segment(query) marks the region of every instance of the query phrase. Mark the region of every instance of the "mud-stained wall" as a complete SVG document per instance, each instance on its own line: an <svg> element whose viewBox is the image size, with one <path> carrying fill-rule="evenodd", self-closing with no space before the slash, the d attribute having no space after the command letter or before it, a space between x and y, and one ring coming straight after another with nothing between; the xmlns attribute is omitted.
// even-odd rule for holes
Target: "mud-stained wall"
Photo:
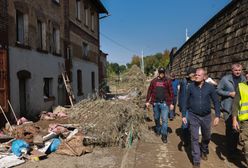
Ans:
<svg viewBox="0 0 248 168"><path fill-rule="evenodd" d="M242 63L245 69L248 69L248 0L234 0L229 4L211 19L188 40L174 55L170 65L172 72L176 73L179 78L185 76L185 69L191 66L196 68L201 67L205 68L208 72L208 73L212 78L219 79L224 73L228 73L230 71L231 63L238 62Z"/></svg>

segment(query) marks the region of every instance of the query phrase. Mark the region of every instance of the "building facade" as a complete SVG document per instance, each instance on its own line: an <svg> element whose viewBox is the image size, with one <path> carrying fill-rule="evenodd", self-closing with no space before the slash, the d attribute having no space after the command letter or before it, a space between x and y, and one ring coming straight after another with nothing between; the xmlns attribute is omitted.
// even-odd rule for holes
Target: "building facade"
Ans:
<svg viewBox="0 0 248 168"><path fill-rule="evenodd" d="M65 105L68 99L61 75L63 64L71 79L76 102L94 93L98 88L98 57L100 57L99 38L99 13L107 13L107 11L99 0L45 0L41 1L21 0L8 0L7 8L8 18L8 50L9 92L9 96L14 109L19 116L23 116L30 118L37 116L42 110L51 110L51 106Z"/></svg>

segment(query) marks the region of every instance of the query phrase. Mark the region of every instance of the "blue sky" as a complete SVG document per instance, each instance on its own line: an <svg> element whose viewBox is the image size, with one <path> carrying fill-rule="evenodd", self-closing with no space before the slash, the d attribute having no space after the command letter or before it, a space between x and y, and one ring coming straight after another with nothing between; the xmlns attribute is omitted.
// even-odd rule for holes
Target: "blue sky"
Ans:
<svg viewBox="0 0 248 168"><path fill-rule="evenodd" d="M141 55L142 48L145 56L159 52L163 52L166 48L170 50L173 47L180 47L185 41L185 30L188 29L189 36L193 35L198 29L204 25L207 21L228 4L232 0L101 0L109 12L111 16L105 18L100 20L100 30L101 34L100 36L101 50L109 54L108 59L109 62L116 62L120 64L125 64L131 61L132 55Z"/></svg>

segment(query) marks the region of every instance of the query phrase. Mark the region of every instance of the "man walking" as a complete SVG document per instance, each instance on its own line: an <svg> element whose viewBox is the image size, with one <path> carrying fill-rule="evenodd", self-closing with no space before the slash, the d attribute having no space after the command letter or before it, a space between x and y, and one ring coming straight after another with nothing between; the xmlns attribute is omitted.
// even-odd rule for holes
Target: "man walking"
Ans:
<svg viewBox="0 0 248 168"><path fill-rule="evenodd" d="M174 97L173 98L173 106L174 106L173 110L170 110L169 115L170 120L172 121L174 118L176 113L175 113L177 102L177 100L178 96L177 98L179 86L179 80L175 78L175 74L173 73L171 73L170 76L172 81L173 93Z"/></svg>
<svg viewBox="0 0 248 168"><path fill-rule="evenodd" d="M240 132L242 139L244 142L244 151L246 162L247 164L248 162L248 82L243 82L245 83L239 83L238 86L237 91L234 98L232 106L232 110L233 122L232 124L233 128L234 129L238 132Z"/></svg>
<svg viewBox="0 0 248 168"><path fill-rule="evenodd" d="M235 97L236 92L235 92L237 87L239 83L244 82L246 81L245 77L242 74L242 65L237 63L236 63L232 65L232 74L228 74L224 76L223 76L217 88L217 92L221 97L221 111L223 112L225 121L226 129L226 148L228 153L228 157L231 158L236 156L237 150L237 146L239 139L239 133L233 129L232 124L232 120L231 107L233 102L233 98Z"/></svg>
<svg viewBox="0 0 248 168"><path fill-rule="evenodd" d="M153 106L155 124L156 126L155 131L157 135L162 135L162 139L163 143L167 143L167 135L168 119L168 115L169 109L171 110L174 108L172 103L173 97L173 90L171 82L172 81L166 78L165 77L165 69L161 67L161 68L158 69L158 76L151 81L148 91L146 101L146 103L147 109L151 103ZM162 120L162 125L161 127L160 121L160 117Z"/></svg>
<svg viewBox="0 0 248 168"><path fill-rule="evenodd" d="M195 81L195 71L197 71L193 68L189 68L188 70L187 68L186 75L187 75L185 79L184 77L180 82L179 99L178 97L179 103L178 101L179 108L179 110L182 114L182 110L185 105L186 107L187 99L186 101L187 96L187 92L189 85ZM188 146L189 142L190 142L190 138L189 125L188 123L184 124L186 123L182 122L182 127L181 125L182 131L182 140L184 144L182 145L187 146ZM188 122L188 111L186 111L185 116Z"/></svg>
<svg viewBox="0 0 248 168"><path fill-rule="evenodd" d="M209 152L208 145L210 141L211 135L211 99L213 102L215 110L215 114L214 125L216 125L219 123L220 111L220 107L217 94L214 87L210 84L205 81L206 75L206 71L199 67L196 71L195 82L189 85L187 93L187 105L183 107L183 116L182 120L186 125L187 121L185 115L186 111L188 111L188 117L191 135L191 146L193 161L193 168L199 168L201 159L206 160L208 159L207 156ZM202 136L201 145L199 145L199 127L201 127Z"/></svg>

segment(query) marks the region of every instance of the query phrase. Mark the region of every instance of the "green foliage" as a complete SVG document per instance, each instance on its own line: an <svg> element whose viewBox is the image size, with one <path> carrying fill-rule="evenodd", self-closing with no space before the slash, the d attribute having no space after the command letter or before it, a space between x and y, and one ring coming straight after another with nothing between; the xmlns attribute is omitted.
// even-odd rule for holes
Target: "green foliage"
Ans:
<svg viewBox="0 0 248 168"><path fill-rule="evenodd" d="M123 73L127 69L125 65L120 65L117 63L109 63L108 61L107 66L107 71L108 75L118 75L119 73Z"/></svg>
<svg viewBox="0 0 248 168"><path fill-rule="evenodd" d="M150 55L144 57L144 66L145 74L149 75L154 73L153 72L159 67L164 67L164 68L168 65L170 56L170 51L168 50L166 50L162 53L158 53ZM120 65L117 63L107 63L107 71L108 75L117 75L120 73L122 73L128 69L129 69L133 66L131 65L136 65L139 67L141 67L141 57L137 55L134 55L131 60L131 62L126 64L127 65Z"/></svg>
<svg viewBox="0 0 248 168"><path fill-rule="evenodd" d="M153 73L155 69L157 69L159 67L165 67L167 66L169 62L169 58L170 52L169 50L166 50L162 53L158 53L151 55L149 55L144 57L145 74L147 74L148 75ZM127 66L129 68L133 65L135 64L140 67L141 59L141 57L134 55L132 58L131 63L128 63Z"/></svg>

